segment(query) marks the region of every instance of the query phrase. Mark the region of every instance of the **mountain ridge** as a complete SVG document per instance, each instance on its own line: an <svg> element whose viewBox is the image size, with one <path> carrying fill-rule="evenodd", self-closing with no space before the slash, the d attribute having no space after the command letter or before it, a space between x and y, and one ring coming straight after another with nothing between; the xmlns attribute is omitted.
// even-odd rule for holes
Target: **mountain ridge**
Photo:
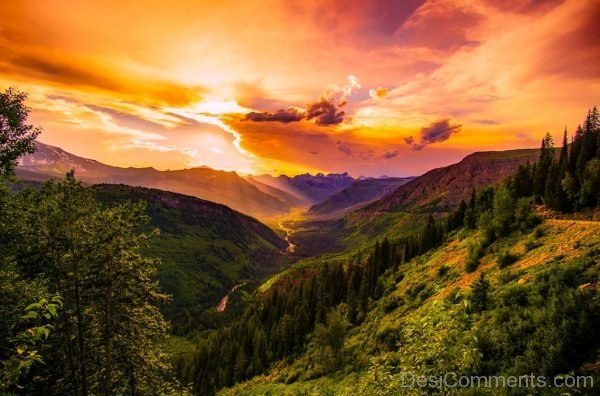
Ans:
<svg viewBox="0 0 600 396"><path fill-rule="evenodd" d="M456 207L462 199L467 199L471 194L473 188L478 189L482 187L496 184L513 175L519 166L528 162L532 163L536 161L539 155L539 149L516 149L514 150L476 152L468 155L458 162L447 166L433 169L401 186L391 194L361 209L363 213L387 212L402 207L417 207L434 206L438 209L451 209Z"/></svg>
<svg viewBox="0 0 600 396"><path fill-rule="evenodd" d="M223 204L249 215L261 217L266 217L286 213L290 209L289 205L278 198L261 191L236 173L215 170L207 167L160 171L151 167L139 168L127 167L116 167L104 164L98 161L77 156L60 148L36 142L36 153L25 156L19 160L17 174L32 173L40 181L51 178L62 178L67 171L74 169L77 178L88 184L108 183L113 184L122 184L171 191Z"/></svg>

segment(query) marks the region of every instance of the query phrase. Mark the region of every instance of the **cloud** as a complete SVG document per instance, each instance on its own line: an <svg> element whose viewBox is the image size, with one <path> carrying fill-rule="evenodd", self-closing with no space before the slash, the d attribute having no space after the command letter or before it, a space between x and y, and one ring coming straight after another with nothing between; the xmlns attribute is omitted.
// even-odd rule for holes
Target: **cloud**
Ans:
<svg viewBox="0 0 600 396"><path fill-rule="evenodd" d="M533 14L537 15L546 13L564 2L564 0L505 0L501 1L493 0L485 0L485 2L501 11L518 14Z"/></svg>
<svg viewBox="0 0 600 396"><path fill-rule="evenodd" d="M133 99L137 102L161 103L171 105L185 105L200 100L206 91L204 87L183 84L158 78L137 76L121 76L117 72L109 73L100 67L88 64L80 59L60 58L49 57L45 54L25 50L18 47L8 47L0 39L0 50L7 55L0 59L0 74L16 74L37 81L48 82L55 85L62 85L70 88L91 89L108 93L116 93L125 98Z"/></svg>
<svg viewBox="0 0 600 396"><path fill-rule="evenodd" d="M385 98L390 89L382 87L376 87L378 88L373 88L369 90L369 94L371 98L377 99L381 99Z"/></svg>
<svg viewBox="0 0 600 396"><path fill-rule="evenodd" d="M389 44L393 41L395 32L401 27L426 0L405 0L401 1L375 0L368 1L360 0L347 0L343 1L327 0L320 2L312 2L319 7L310 6L311 1L304 5L318 27L329 36L346 38L350 41L372 47L373 45L382 46ZM289 3L294 3L293 7L302 7L293 2ZM294 13L298 13L295 8Z"/></svg>
<svg viewBox="0 0 600 396"><path fill-rule="evenodd" d="M346 113L339 108L345 104L343 101L341 105L337 105L324 98L319 101L314 103L308 104L306 112L302 112L294 108L280 109L274 112L251 112L246 114L244 120L255 122L277 122L286 123L297 122L305 119L310 120L314 119L316 124L321 126L338 124L342 122Z"/></svg>
<svg viewBox="0 0 600 396"><path fill-rule="evenodd" d="M306 119L310 120L314 118L317 125L332 125L342 123L345 112L339 110L338 106L324 99L320 101L312 104L307 105Z"/></svg>
<svg viewBox="0 0 600 396"><path fill-rule="evenodd" d="M337 141L336 144L336 146L337 150L347 155L351 155L352 154L352 150L348 145L341 141Z"/></svg>
<svg viewBox="0 0 600 396"><path fill-rule="evenodd" d="M453 52L465 46L474 46L479 43L470 37L477 33L477 28L486 18L469 7L449 3L430 1L418 9L415 13L398 31L396 36L400 38L403 44L412 47L422 47L447 52Z"/></svg>
<svg viewBox="0 0 600 396"><path fill-rule="evenodd" d="M342 86L336 84L322 94L319 100L313 103L307 104L305 113L292 107L286 109L280 109L274 112L251 112L246 114L245 121L262 122L270 122L274 121L284 123L296 122L304 119L309 120L314 120L317 125L335 125L341 123L344 119L345 112L339 109L347 104L348 97L357 92L361 87L360 80L353 74L347 76L347 82Z"/></svg>
<svg viewBox="0 0 600 396"><path fill-rule="evenodd" d="M399 154L399 150L385 150L382 156L383 159L391 159L395 157Z"/></svg>
<svg viewBox="0 0 600 396"><path fill-rule="evenodd" d="M414 138L410 136L404 139L406 144L408 144L413 150L418 151L430 144L435 143L443 142L449 139L452 134L457 133L461 130L462 125L457 124L451 125L449 119L444 119L432 123L428 126L421 129L418 143L415 142Z"/></svg>
<svg viewBox="0 0 600 396"><path fill-rule="evenodd" d="M258 122L269 122L273 121L277 122L286 123L300 121L305 118L305 114L301 112L294 108L289 108L287 109L280 109L273 112L251 112L245 115L245 120L249 121Z"/></svg>
<svg viewBox="0 0 600 396"><path fill-rule="evenodd" d="M474 121L476 123L486 125L498 125L501 123L497 121L490 119L479 119Z"/></svg>

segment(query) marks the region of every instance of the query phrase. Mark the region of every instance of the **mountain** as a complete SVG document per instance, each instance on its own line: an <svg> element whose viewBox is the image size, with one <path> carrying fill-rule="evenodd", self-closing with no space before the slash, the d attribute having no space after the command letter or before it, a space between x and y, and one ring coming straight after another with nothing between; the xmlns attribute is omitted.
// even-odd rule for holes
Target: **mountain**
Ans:
<svg viewBox="0 0 600 396"><path fill-rule="evenodd" d="M152 242L147 251L150 255L162 259L157 276L162 288L174 297L172 303L164 308L165 314L174 324L178 333L197 326L202 311L217 304L230 288L239 282L259 279L280 269L285 257L280 254L288 245L269 228L253 218L233 210L223 205L167 191L122 185L100 184L91 187L100 201L110 205L130 200L146 202L150 229L160 229L160 236Z"/></svg>
<svg viewBox="0 0 600 396"><path fill-rule="evenodd" d="M20 177L29 179L42 180L50 178L63 177L68 170L74 169L77 178L89 184L102 183L124 184L172 191L224 204L244 213L260 217L265 217L285 213L290 209L289 205L272 195L266 193L233 172L218 171L207 167L201 167L179 170L160 171L153 168L129 168L115 167L71 154L59 148L36 142L37 151L33 154L25 156L20 160L17 172Z"/></svg>
<svg viewBox="0 0 600 396"><path fill-rule="evenodd" d="M532 149L472 153L456 164L432 170L404 184L388 195L365 206L347 213L342 218L311 219L297 226L298 231L294 232L293 242L298 245L298 252L303 255L321 254L340 251L345 249L369 244L373 238L401 238L421 227L424 220L431 212L445 213L456 207L462 199L469 200L473 188L478 190L486 186L497 184L515 173L519 165L537 161L540 150Z"/></svg>
<svg viewBox="0 0 600 396"><path fill-rule="evenodd" d="M408 177L404 178L363 178L355 181L350 185L342 190L334 194L322 202L311 207L309 213L315 215L325 215L338 217L360 206L381 198L391 193L399 187L414 179L414 177Z"/></svg>
<svg viewBox="0 0 600 396"><path fill-rule="evenodd" d="M352 184L355 180L347 173L336 174L334 173L327 174L319 173L315 175L310 175L309 173L290 177L284 174L277 177L269 175L263 175L255 176L254 179L262 183L286 192L295 196L299 197L309 204L315 204L323 201L332 195Z"/></svg>
<svg viewBox="0 0 600 396"><path fill-rule="evenodd" d="M262 182L258 180L253 176L247 176L245 179L259 190L265 193L277 198L291 207L298 207L305 206L307 203L305 199L300 196L290 193Z"/></svg>
<svg viewBox="0 0 600 396"><path fill-rule="evenodd" d="M470 196L473 188L477 189L498 183L515 173L519 165L529 162L534 163L539 158L539 149L521 149L518 150L479 152L469 155L458 163L445 167L434 169L405 184L389 195L362 209L365 213L387 212L407 208L422 208L427 207L434 208L438 211L451 209L457 206L463 198L467 200Z"/></svg>

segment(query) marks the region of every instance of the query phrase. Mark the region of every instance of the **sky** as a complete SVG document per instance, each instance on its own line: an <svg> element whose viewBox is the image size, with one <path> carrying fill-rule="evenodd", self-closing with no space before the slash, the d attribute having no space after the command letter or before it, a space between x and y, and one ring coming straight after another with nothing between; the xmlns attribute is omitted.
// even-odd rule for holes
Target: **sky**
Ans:
<svg viewBox="0 0 600 396"><path fill-rule="evenodd" d="M30 121L44 128L39 141L112 165L175 169L203 166L246 174L288 174L347 171L354 176L410 176L456 162L471 152L536 147L547 130L560 142L565 127L571 134L591 106L600 105L600 0L404 0L227 1L91 0L76 2L65 0L0 1L0 90L10 86L29 93Z"/></svg>

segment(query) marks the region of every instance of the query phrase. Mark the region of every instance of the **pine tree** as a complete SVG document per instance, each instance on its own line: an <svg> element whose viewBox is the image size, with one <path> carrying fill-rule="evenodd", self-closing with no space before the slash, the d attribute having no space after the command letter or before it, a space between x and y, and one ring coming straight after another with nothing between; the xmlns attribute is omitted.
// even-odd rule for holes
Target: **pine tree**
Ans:
<svg viewBox="0 0 600 396"><path fill-rule="evenodd" d="M481 272L479 278L472 284L471 288L472 290L470 300L470 307L473 312L481 312L487 309L488 303L488 294L490 285L488 280L485 277L484 272Z"/></svg>
<svg viewBox="0 0 600 396"><path fill-rule="evenodd" d="M420 244L419 244L421 252L426 252L436 244L436 230L435 221L431 213L428 217L426 224L422 232Z"/></svg>

